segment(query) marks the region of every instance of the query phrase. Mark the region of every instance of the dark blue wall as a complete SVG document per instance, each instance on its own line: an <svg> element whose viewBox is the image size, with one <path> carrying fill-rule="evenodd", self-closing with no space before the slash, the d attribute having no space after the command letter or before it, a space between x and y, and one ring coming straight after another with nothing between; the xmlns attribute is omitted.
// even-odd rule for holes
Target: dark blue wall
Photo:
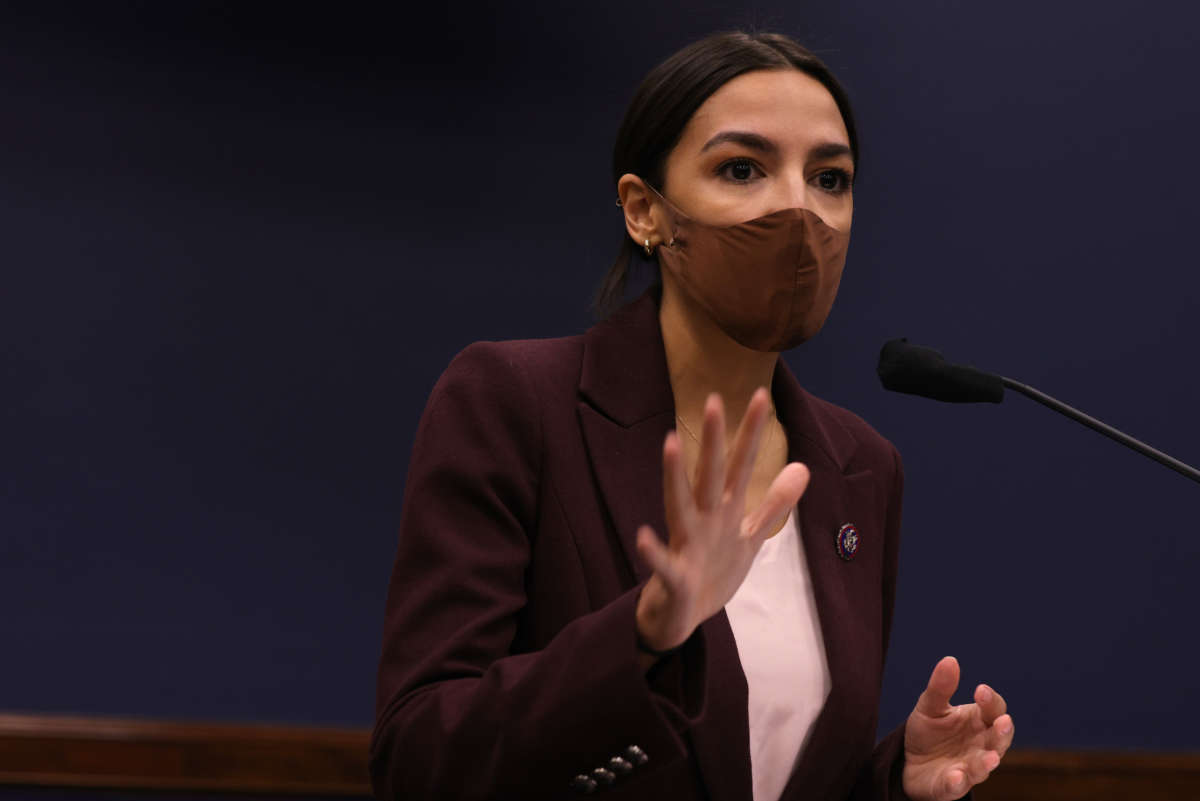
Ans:
<svg viewBox="0 0 1200 801"><path fill-rule="evenodd" d="M765 3L738 11L627 2L394 12L259 6L232 12L201 3L107 9L10 5L0 28L0 332L4 401L0 427L0 709L369 725L381 613L411 436L431 385L452 355L471 340L572 334L589 324L587 304L623 233L607 168L612 136L637 79L673 49L713 29L752 25L789 31L821 53L849 86L860 117L864 152L847 278L823 336L787 357L811 391L856 410L899 445L907 462L905 549L881 725L902 721L939 656L957 654L969 685L986 680L1008 695L1022 745L1196 748L1200 697L1195 630L1199 487L1016 396L999 407L950 407L882 392L872 372L880 342L899 334L1036 385L1187 460L1200 462L1196 226L1200 102L1194 89L1200 13L1183 3L1015 3Z"/></svg>

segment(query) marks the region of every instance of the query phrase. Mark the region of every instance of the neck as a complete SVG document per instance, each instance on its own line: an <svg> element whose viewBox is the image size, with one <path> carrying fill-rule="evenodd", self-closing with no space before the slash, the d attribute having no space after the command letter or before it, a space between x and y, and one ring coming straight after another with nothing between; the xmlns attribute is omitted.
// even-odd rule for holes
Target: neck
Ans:
<svg viewBox="0 0 1200 801"><path fill-rule="evenodd" d="M739 426L753 392L760 386L770 387L779 354L748 349L725 334L702 309L689 302L664 274L663 294L659 314L670 381L675 400L676 413L698 434L707 397L713 391L720 395L724 405L727 431L730 438Z"/></svg>

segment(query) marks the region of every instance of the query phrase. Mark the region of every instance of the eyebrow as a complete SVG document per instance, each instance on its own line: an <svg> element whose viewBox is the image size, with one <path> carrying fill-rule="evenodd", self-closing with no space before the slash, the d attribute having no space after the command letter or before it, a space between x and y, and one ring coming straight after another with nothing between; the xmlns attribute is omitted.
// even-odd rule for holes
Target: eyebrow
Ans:
<svg viewBox="0 0 1200 801"><path fill-rule="evenodd" d="M723 143L732 142L760 152L772 154L778 153L779 147L774 141L760 134L747 131L728 130L719 132L709 139L700 150L701 154ZM816 146L809 152L809 157L818 160L823 160L846 155L853 157L853 153L850 147L844 144L835 142L827 142Z"/></svg>
<svg viewBox="0 0 1200 801"><path fill-rule="evenodd" d="M817 146L812 149L809 154L810 158L817 160L825 160L843 156L850 156L853 160L853 152L850 147L842 143L828 142Z"/></svg>
<svg viewBox="0 0 1200 801"><path fill-rule="evenodd" d="M773 153L778 152L778 146L771 140L759 134L745 131L728 130L719 132L707 141L699 152L703 153L725 142L733 142L764 153Z"/></svg>

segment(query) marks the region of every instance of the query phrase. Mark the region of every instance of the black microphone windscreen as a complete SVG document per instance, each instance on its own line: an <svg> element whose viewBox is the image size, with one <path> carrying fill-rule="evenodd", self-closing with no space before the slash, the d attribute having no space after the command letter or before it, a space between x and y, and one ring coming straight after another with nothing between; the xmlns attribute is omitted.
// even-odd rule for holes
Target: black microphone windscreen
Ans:
<svg viewBox="0 0 1200 801"><path fill-rule="evenodd" d="M988 402L998 403L1003 400L1004 386L1001 377L969 367L951 364L938 351L908 343L906 338L888 341L881 350L877 372L884 387L889 390L955 403Z"/></svg>

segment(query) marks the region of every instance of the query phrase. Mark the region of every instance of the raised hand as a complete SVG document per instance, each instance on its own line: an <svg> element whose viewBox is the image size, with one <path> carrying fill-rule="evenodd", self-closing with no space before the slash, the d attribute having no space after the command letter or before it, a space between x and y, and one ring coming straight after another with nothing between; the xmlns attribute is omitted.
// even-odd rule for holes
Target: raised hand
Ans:
<svg viewBox="0 0 1200 801"><path fill-rule="evenodd" d="M1005 700L987 685L979 685L974 692L975 703L952 707L950 700L959 683L960 669L955 657L945 657L935 666L928 684L906 722L903 790L915 801L949 801L960 798L973 786L985 780L998 765L1012 743L1014 728L1011 716L1007 714Z"/></svg>
<svg viewBox="0 0 1200 801"><path fill-rule="evenodd" d="M767 390L761 387L753 395L726 459L724 405L715 393L707 399L694 488L689 482L684 469L680 441L675 431L668 435L663 445L664 489L668 541L665 546L650 526L642 526L637 535L638 552L654 571L640 595L637 611L637 627L643 642L659 651L681 645L702 622L718 612L733 596L748 572L758 551L775 524L797 503L808 483L809 471L802 463L787 464L773 480L760 504L748 513L745 509L746 496L769 407Z"/></svg>

